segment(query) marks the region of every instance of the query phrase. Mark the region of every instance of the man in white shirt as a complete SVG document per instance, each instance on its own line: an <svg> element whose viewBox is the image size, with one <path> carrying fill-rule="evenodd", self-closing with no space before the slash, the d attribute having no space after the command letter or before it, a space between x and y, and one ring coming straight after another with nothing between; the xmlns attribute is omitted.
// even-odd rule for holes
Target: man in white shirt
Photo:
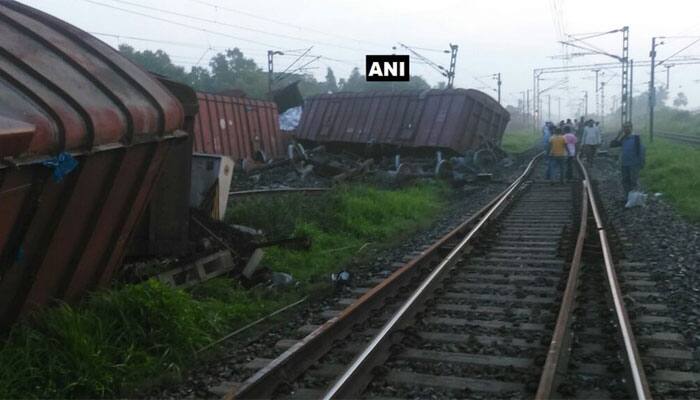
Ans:
<svg viewBox="0 0 700 400"><path fill-rule="evenodd" d="M594 126L593 120L588 120L584 128L581 142L582 144L582 152L586 159L588 164L592 165L598 147L601 143L601 132L599 128Z"/></svg>

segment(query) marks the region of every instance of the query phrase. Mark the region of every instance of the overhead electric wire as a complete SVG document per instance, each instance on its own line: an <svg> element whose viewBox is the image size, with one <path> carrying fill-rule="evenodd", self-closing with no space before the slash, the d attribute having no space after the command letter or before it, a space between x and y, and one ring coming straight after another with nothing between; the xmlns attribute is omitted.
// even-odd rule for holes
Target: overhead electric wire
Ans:
<svg viewBox="0 0 700 400"><path fill-rule="evenodd" d="M148 18L195 30L213 34L251 43L260 45L275 49L279 49L281 47L272 44L249 39L243 38L225 33L191 25L184 23L148 14L107 4L94 0L80 0L82 1L105 7Z"/></svg>
<svg viewBox="0 0 700 400"><path fill-rule="evenodd" d="M293 76L296 72L300 72L306 69L306 65L307 66L321 58L318 55L317 57L302 65L289 73L283 74L274 79L275 82L279 82L285 79L290 76Z"/></svg>
<svg viewBox="0 0 700 400"><path fill-rule="evenodd" d="M314 43L320 45L340 48L353 51L367 52L366 50L353 47L349 47L338 44L319 41L313 39L301 38L285 34L270 32L260 29L243 26L219 21L188 14L181 13L160 8L145 5L125 0L109 0L109 1L121 4L128 5L162 13L190 19L231 28L243 30L280 38L310 43Z"/></svg>
<svg viewBox="0 0 700 400"><path fill-rule="evenodd" d="M154 39L134 36L108 33L91 31L88 31L90 34L99 36L110 37L118 39L124 39L140 41L156 43L164 44L168 44L176 46L196 48L197 49L204 49L207 47L200 44L188 42L181 42L175 41ZM227 47L216 46L212 46L211 48L224 50Z"/></svg>
<svg viewBox="0 0 700 400"><path fill-rule="evenodd" d="M118 39L124 39L147 42L194 48L203 50L208 48L216 50L226 50L231 49L231 47L221 46L211 46L207 47L200 44L189 42L184 42L147 38L135 36L101 32L89 31L90 34L99 36L110 37ZM357 64L347 60L340 59L324 56L320 56L322 59L339 63L342 63L353 66ZM259 49L254 50L242 48L234 46L246 54L252 54L260 56L266 55L266 52L259 52ZM297 56L300 54L294 53L297 50L286 50L282 56ZM316 57L316 55L307 55L303 57Z"/></svg>
<svg viewBox="0 0 700 400"><path fill-rule="evenodd" d="M398 44L406 49L414 55L420 60L430 66L434 69L439 73L445 77L448 77L447 69L440 65L425 57L418 53L410 47L400 42Z"/></svg>
<svg viewBox="0 0 700 400"><path fill-rule="evenodd" d="M449 53L450 51L445 49L441 50L437 49L427 48L415 46L409 46L412 48L418 50L433 52L444 53Z"/></svg>
<svg viewBox="0 0 700 400"><path fill-rule="evenodd" d="M567 46L575 47L580 49L589 51L593 51L597 54L605 55L618 60L621 61L622 59L621 57L604 51L600 49L596 48L585 42L581 42L587 45L591 46L592 47L587 47L573 43L564 41L559 42Z"/></svg>
<svg viewBox="0 0 700 400"><path fill-rule="evenodd" d="M290 70L294 64L295 64L300 60L308 53L311 51L312 47L310 47L307 49L287 66L288 67L279 74L283 74Z"/></svg>
<svg viewBox="0 0 700 400"><path fill-rule="evenodd" d="M658 63L657 66L662 64L678 54L692 46L697 43L700 42L700 38L697 39L681 49L674 53L670 56L663 60Z"/></svg>
<svg viewBox="0 0 700 400"><path fill-rule="evenodd" d="M193 48L205 50L207 49L222 50L227 50L231 47L217 46L213 46L207 47L200 44L193 43L154 39L133 36L91 31L89 33L93 35L116 38L117 39L124 39L172 45L177 46ZM353 63L352 61L317 55L306 55L302 58L313 57L319 57L324 60L344 64L355 67L358 63ZM257 50L243 49L236 47L247 55L265 56L266 53L257 51ZM281 56L298 56L298 54L291 53L288 51ZM172 55L168 54L169 56L173 57Z"/></svg>
<svg viewBox="0 0 700 400"><path fill-rule="evenodd" d="M229 12L242 14L254 18L290 27L300 30L304 30L331 36L350 41L369 44L379 47L390 47L390 45L359 39L324 31L309 27L302 26L262 16L238 9L228 8L230 7L221 6L202 0L191 0L191 1L211 7L217 10L223 10Z"/></svg>
<svg viewBox="0 0 700 400"><path fill-rule="evenodd" d="M585 33L569 34L568 37L581 41L605 35L614 33L619 32L622 30L620 29L616 29L609 31L605 32Z"/></svg>

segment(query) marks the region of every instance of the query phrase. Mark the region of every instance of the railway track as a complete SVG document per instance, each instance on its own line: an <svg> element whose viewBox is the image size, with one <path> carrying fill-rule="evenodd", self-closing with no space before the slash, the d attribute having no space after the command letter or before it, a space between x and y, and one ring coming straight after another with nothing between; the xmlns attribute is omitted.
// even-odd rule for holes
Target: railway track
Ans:
<svg viewBox="0 0 700 400"><path fill-rule="evenodd" d="M687 144L694 146L700 146L700 136L694 135L688 135L670 132L658 132L658 131L654 133L658 137L669 140L675 142Z"/></svg>
<svg viewBox="0 0 700 400"><path fill-rule="evenodd" d="M275 360L253 360L249 366L258 372L229 392L227 398L541 398L651 398L653 394L644 368L652 370L654 386L677 385L700 379L700 375L690 371L685 343L662 304L657 304L649 288L650 276L633 265L617 265L588 176L580 163L582 180L566 185L552 185L532 178L537 161L536 157L512 185L464 223L372 288L356 288L359 299L344 299L348 307L300 340L285 340L279 345L287 350ZM635 327L630 321L626 303L633 302ZM634 332L642 332L643 351L641 355ZM621 286L617 271L621 269L626 286Z"/></svg>

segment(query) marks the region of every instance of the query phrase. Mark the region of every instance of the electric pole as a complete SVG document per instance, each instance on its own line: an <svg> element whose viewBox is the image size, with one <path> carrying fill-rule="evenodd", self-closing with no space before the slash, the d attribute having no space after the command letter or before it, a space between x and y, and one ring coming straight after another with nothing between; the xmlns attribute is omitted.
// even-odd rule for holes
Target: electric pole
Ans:
<svg viewBox="0 0 700 400"><path fill-rule="evenodd" d="M601 129L604 129L605 113L606 115L605 106L605 91L604 93L605 82L601 82L600 87L601 108L602 112L600 117L601 117L600 125L601 123Z"/></svg>
<svg viewBox="0 0 700 400"><path fill-rule="evenodd" d="M529 115L530 113L530 96L529 89L527 89L526 92L526 115Z"/></svg>
<svg viewBox="0 0 700 400"><path fill-rule="evenodd" d="M656 41L657 37L652 37L651 52L650 50L651 66L649 88L649 131L650 143L653 142L654 132L654 110L656 98L655 91L655 72L656 48L657 44Z"/></svg>
<svg viewBox="0 0 700 400"><path fill-rule="evenodd" d="M632 119L633 101L633 97L634 89L633 82L634 64L634 60L630 60L630 73L629 94L630 98L629 99L629 109L628 122L630 122L631 124Z"/></svg>
<svg viewBox="0 0 700 400"><path fill-rule="evenodd" d="M650 57L650 64L649 99L649 132L650 142L653 142L654 132L654 112L656 101L655 68L663 64L666 69L666 90L668 91L670 87L670 68L671 68L677 65L690 64L695 64L694 59L687 63L680 59L677 64L673 64L665 63L673 57L677 55L691 46L700 41L700 36L661 36L659 37L652 37L651 48L649 55ZM663 60L657 63L656 60L657 53L656 48L661 45L665 44L665 40L676 38L694 38L696 40L680 50L676 52L670 57ZM665 39L660 41L657 42L657 39Z"/></svg>
<svg viewBox="0 0 700 400"><path fill-rule="evenodd" d="M622 84L620 101L621 109L621 127L628 120L629 116L629 50L629 27L627 26L622 27L623 41L621 62L622 66L622 73L621 82Z"/></svg>
<svg viewBox="0 0 700 400"><path fill-rule="evenodd" d="M588 91L583 91L584 95L584 100L583 98L584 104L584 116L588 117Z"/></svg>
<svg viewBox="0 0 700 400"><path fill-rule="evenodd" d="M498 103L501 104L501 88L502 82L501 78L501 74L500 71L497 75L498 96Z"/></svg>
<svg viewBox="0 0 700 400"><path fill-rule="evenodd" d="M551 95L548 94L548 116L547 118L550 122L551 120Z"/></svg>
<svg viewBox="0 0 700 400"><path fill-rule="evenodd" d="M447 84L447 88L452 89L454 84L457 55L458 49L458 45L454 45L450 43L450 52L451 56L449 69L447 73L448 82ZM500 102L500 96L499 98L499 104Z"/></svg>
<svg viewBox="0 0 700 400"><path fill-rule="evenodd" d="M559 97L557 98L558 106L558 119L560 120L562 119L561 110L561 97Z"/></svg>
<svg viewBox="0 0 700 400"><path fill-rule="evenodd" d="M541 75L544 73L541 71L533 71L533 120L533 132L537 133L538 129L540 100L540 90L539 90Z"/></svg>
<svg viewBox="0 0 700 400"><path fill-rule="evenodd" d="M668 91L670 87L670 69L676 65L674 64L667 64L665 65L666 71L666 90Z"/></svg>
<svg viewBox="0 0 700 400"><path fill-rule="evenodd" d="M595 72L595 111L597 117L600 114L599 97L599 75L600 69L594 69L593 72Z"/></svg>
<svg viewBox="0 0 700 400"><path fill-rule="evenodd" d="M269 51L267 52L268 58L268 96L272 96L273 76L274 72L273 65L273 59L274 55L283 55L284 53L280 51L267 50Z"/></svg>

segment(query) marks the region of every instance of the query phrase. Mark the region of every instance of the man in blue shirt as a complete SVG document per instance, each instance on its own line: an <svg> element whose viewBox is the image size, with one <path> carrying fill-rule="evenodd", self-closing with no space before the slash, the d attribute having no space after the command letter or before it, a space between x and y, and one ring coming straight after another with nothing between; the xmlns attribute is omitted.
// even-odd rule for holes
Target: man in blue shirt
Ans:
<svg viewBox="0 0 700 400"><path fill-rule="evenodd" d="M622 183L626 201L630 191L636 189L640 171L644 167L645 161L645 147L641 142L641 138L638 133L632 133L632 124L628 122L623 125L623 132L622 137L611 142L609 147L621 147L621 152L620 157L621 163Z"/></svg>
<svg viewBox="0 0 700 400"><path fill-rule="evenodd" d="M542 149L544 153L544 157L543 155L546 170L545 172L545 176L548 181L551 177L552 172L549 163L548 155L549 153L550 139L553 133L553 125L551 122L547 121L544 125L542 129Z"/></svg>

